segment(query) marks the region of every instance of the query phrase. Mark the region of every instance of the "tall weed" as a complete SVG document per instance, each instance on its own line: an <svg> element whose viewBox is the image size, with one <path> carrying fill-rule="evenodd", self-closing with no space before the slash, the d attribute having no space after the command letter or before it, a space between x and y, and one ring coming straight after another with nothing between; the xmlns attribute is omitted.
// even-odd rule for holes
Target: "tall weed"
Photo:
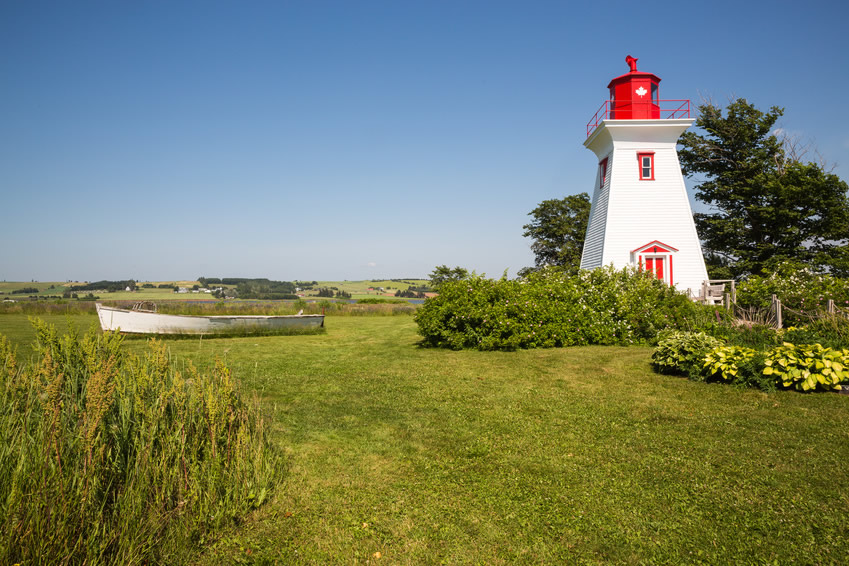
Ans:
<svg viewBox="0 0 849 566"><path fill-rule="evenodd" d="M164 344L153 339L141 357L123 352L121 335L91 331L81 335L74 330L60 337L54 328L34 319L37 337L33 362L20 364L6 337L0 336L0 431L0 562L8 564L128 564L180 562L213 530L238 520L265 500L280 476L282 459L278 451L269 445L257 401L244 401L231 377L229 369L219 362L208 372L201 373L190 364L179 367L173 363Z"/></svg>

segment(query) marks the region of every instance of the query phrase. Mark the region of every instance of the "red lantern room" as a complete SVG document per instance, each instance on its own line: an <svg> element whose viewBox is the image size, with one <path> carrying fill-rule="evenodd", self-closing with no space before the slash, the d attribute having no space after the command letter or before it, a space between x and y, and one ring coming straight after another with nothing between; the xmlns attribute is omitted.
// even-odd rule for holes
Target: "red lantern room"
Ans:
<svg viewBox="0 0 849 566"><path fill-rule="evenodd" d="M658 93L658 85L661 79L652 73L641 72L637 71L637 59L629 55L625 58L631 72L612 79L609 84L611 106L610 111L610 119L660 119L660 112Z"/></svg>

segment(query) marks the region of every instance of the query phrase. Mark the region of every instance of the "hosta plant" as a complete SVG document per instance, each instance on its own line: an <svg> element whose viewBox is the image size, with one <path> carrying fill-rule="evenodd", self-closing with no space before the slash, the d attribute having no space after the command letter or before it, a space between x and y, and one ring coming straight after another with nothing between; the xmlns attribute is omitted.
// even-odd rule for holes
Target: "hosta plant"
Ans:
<svg viewBox="0 0 849 566"><path fill-rule="evenodd" d="M652 364L657 372L686 375L692 380L704 380L704 373L703 369L705 356L712 350L722 345L722 341L714 337L702 332L670 331L662 334L652 355Z"/></svg>
<svg viewBox="0 0 849 566"><path fill-rule="evenodd" d="M800 391L828 390L837 389L842 382L849 380L849 350L826 348L819 344L794 344L785 341L783 345L768 351L765 362L764 375L773 376L786 388L792 387Z"/></svg>
<svg viewBox="0 0 849 566"><path fill-rule="evenodd" d="M747 376L741 374L741 367L747 367L756 354L754 349L738 346L719 346L708 352L704 359L704 367L707 371L709 375L718 376L724 381L733 382L748 382Z"/></svg>

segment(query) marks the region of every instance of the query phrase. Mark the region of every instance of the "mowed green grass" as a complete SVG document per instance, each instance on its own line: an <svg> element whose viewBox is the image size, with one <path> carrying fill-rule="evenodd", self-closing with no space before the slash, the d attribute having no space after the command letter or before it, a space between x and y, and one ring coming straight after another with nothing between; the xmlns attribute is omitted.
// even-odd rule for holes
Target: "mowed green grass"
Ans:
<svg viewBox="0 0 849 566"><path fill-rule="evenodd" d="M79 314L38 316L22 314L0 314L0 334L5 335L12 343L16 347L19 361L28 359L32 352L32 345L35 338L35 332L30 321L31 318L40 318L55 326L60 333L65 333L70 328L75 328L81 333L87 330L92 325L100 326L96 314Z"/></svg>
<svg viewBox="0 0 849 566"><path fill-rule="evenodd" d="M326 335L169 340L172 357L206 367L218 356L227 361L237 379L263 399L273 426L273 440L287 451L288 469L274 498L239 527L223 533L204 550L198 563L412 564L617 563L849 563L849 428L849 397L833 394L763 393L657 375L649 367L649 348L592 347L516 352L457 352L418 348L414 321L408 317L328 317ZM11 334L16 341L28 339L17 315L0 316L0 332ZM142 348L142 340L127 340L127 349Z"/></svg>

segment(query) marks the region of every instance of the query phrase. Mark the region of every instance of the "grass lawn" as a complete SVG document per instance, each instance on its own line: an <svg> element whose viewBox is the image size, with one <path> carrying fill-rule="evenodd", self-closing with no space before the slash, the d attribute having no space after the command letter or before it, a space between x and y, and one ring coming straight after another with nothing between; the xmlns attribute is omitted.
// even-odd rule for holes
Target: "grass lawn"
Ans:
<svg viewBox="0 0 849 566"><path fill-rule="evenodd" d="M273 500L236 529L222 533L197 560L202 564L241 563L373 564L654 563L849 563L849 397L833 394L763 393L654 374L649 367L649 348L592 347L514 352L457 352L418 348L414 322L409 316L388 317L327 317L325 335L169 340L172 355L206 367L218 356L226 360L236 378L264 399L277 441L288 453L288 469ZM2 315L0 331L19 343L30 338L23 315ZM83 329L94 316L71 317ZM142 348L143 340L127 340L126 348Z"/></svg>

